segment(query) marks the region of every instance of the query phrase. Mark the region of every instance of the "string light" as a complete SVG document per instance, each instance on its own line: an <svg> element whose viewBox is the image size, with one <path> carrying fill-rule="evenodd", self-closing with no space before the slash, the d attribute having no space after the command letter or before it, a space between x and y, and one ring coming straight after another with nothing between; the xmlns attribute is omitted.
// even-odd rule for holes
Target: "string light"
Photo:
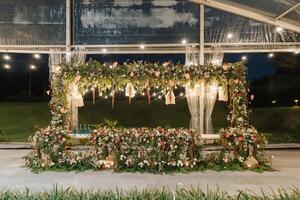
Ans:
<svg viewBox="0 0 300 200"><path fill-rule="evenodd" d="M158 99L161 99L163 97L160 95L159 94Z"/></svg>
<svg viewBox="0 0 300 200"><path fill-rule="evenodd" d="M140 49L145 49L145 48L144 44L141 44L140 47Z"/></svg>
<svg viewBox="0 0 300 200"><path fill-rule="evenodd" d="M107 52L107 49L102 49L102 52L105 53Z"/></svg>
<svg viewBox="0 0 300 200"><path fill-rule="evenodd" d="M228 40L229 39L233 38L233 34L232 33L228 33L227 36Z"/></svg>
<svg viewBox="0 0 300 200"><path fill-rule="evenodd" d="M295 54L299 54L300 53L299 50L297 50L293 53Z"/></svg>
<svg viewBox="0 0 300 200"><path fill-rule="evenodd" d="M187 44L187 40L185 39L183 39L182 42L182 44Z"/></svg>
<svg viewBox="0 0 300 200"><path fill-rule="evenodd" d="M3 58L5 60L10 60L12 58L8 55L4 55Z"/></svg>
<svg viewBox="0 0 300 200"><path fill-rule="evenodd" d="M5 69L10 69L11 68L10 65L6 64L4 66Z"/></svg>
<svg viewBox="0 0 300 200"><path fill-rule="evenodd" d="M245 60L243 61L247 60L247 58L244 54L244 56L242 56L242 60Z"/></svg>
<svg viewBox="0 0 300 200"><path fill-rule="evenodd" d="M156 95L155 91L153 94L153 97L157 96Z"/></svg>
<svg viewBox="0 0 300 200"><path fill-rule="evenodd" d="M35 68L36 70L36 66L34 65L30 65L30 69L34 70Z"/></svg>
<svg viewBox="0 0 300 200"><path fill-rule="evenodd" d="M181 96L181 97L185 95L181 92L179 96Z"/></svg>
<svg viewBox="0 0 300 200"><path fill-rule="evenodd" d="M108 99L108 96L106 94L104 98L107 99Z"/></svg>
<svg viewBox="0 0 300 200"><path fill-rule="evenodd" d="M40 54L34 54L34 58L39 59L41 58Z"/></svg>
<svg viewBox="0 0 300 200"><path fill-rule="evenodd" d="M268 54L269 59L270 58L273 58L275 56L273 55L275 54L272 53Z"/></svg>
<svg viewBox="0 0 300 200"><path fill-rule="evenodd" d="M276 27L276 32L278 32L279 33L284 31L282 27Z"/></svg>

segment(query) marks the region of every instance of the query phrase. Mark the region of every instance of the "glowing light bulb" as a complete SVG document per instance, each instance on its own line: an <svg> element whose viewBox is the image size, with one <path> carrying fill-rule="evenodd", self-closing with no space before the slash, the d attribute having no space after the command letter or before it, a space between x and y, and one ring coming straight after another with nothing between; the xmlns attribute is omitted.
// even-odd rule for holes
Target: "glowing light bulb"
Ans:
<svg viewBox="0 0 300 200"><path fill-rule="evenodd" d="M102 52L105 53L107 52L107 49L102 49Z"/></svg>
<svg viewBox="0 0 300 200"><path fill-rule="evenodd" d="M140 49L145 49L145 45L141 44L140 47Z"/></svg>
<svg viewBox="0 0 300 200"><path fill-rule="evenodd" d="M278 32L279 33L284 31L282 27L276 27L276 32Z"/></svg>
<svg viewBox="0 0 300 200"><path fill-rule="evenodd" d="M229 39L233 38L233 34L232 33L228 33L227 36L228 40Z"/></svg>
<svg viewBox="0 0 300 200"><path fill-rule="evenodd" d="M159 94L158 99L161 99L163 97L160 95Z"/></svg>
<svg viewBox="0 0 300 200"><path fill-rule="evenodd" d="M41 58L40 54L34 54L34 58L39 59Z"/></svg>
<svg viewBox="0 0 300 200"><path fill-rule="evenodd" d="M36 70L36 66L34 65L30 65L30 69L34 70L35 68Z"/></svg>
<svg viewBox="0 0 300 200"><path fill-rule="evenodd" d="M246 59L247 61L247 58L244 54L244 57L243 55L241 59L245 61Z"/></svg>
<svg viewBox="0 0 300 200"><path fill-rule="evenodd" d="M6 64L4 66L5 69L10 69L11 68L10 65Z"/></svg>
<svg viewBox="0 0 300 200"><path fill-rule="evenodd" d="M275 54L271 53L269 54L268 55L269 59L270 58L274 57L274 55Z"/></svg>
<svg viewBox="0 0 300 200"><path fill-rule="evenodd" d="M295 54L299 54L300 52L299 50L297 50L293 53Z"/></svg>
<svg viewBox="0 0 300 200"><path fill-rule="evenodd" d="M8 55L5 55L3 56L4 60L10 60L12 58Z"/></svg>
<svg viewBox="0 0 300 200"><path fill-rule="evenodd" d="M187 40L185 39L183 39L182 42L182 44L187 44Z"/></svg>
<svg viewBox="0 0 300 200"><path fill-rule="evenodd" d="M108 96L106 94L104 98L107 99L108 99Z"/></svg>

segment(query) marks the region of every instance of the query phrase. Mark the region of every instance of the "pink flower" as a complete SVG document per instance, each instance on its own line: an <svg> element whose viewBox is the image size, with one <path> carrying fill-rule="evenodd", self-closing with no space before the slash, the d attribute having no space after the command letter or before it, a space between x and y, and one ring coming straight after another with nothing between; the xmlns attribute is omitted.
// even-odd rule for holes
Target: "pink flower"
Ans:
<svg viewBox="0 0 300 200"><path fill-rule="evenodd" d="M224 71L228 70L228 63L224 63L223 66L223 70L226 70Z"/></svg>
<svg viewBox="0 0 300 200"><path fill-rule="evenodd" d="M75 79L77 81L79 81L81 78L80 74L79 76L78 74Z"/></svg>
<svg viewBox="0 0 300 200"><path fill-rule="evenodd" d="M131 72L130 75L132 77L135 75L134 72Z"/></svg>
<svg viewBox="0 0 300 200"><path fill-rule="evenodd" d="M160 72L159 71L155 71L155 75L157 78L160 74Z"/></svg>
<svg viewBox="0 0 300 200"><path fill-rule="evenodd" d="M190 74L188 73L186 73L185 76L186 79L190 79Z"/></svg>

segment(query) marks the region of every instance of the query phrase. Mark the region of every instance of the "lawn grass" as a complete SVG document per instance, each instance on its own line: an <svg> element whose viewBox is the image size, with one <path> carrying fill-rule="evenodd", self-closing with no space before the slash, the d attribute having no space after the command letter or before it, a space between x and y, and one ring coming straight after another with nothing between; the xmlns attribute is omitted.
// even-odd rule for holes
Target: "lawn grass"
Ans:
<svg viewBox="0 0 300 200"><path fill-rule="evenodd" d="M85 101L85 106L79 109L79 120L81 124L97 124L101 123L106 119L118 121L118 125L128 127L139 127L143 126L152 127L160 126L168 128L171 127L188 127L190 117L186 101L185 99L178 99L175 105L165 106L162 100L155 100L149 106L145 100L134 100L130 106L126 100L117 100L113 111L111 108L111 102L108 100L97 100L96 106L89 101ZM50 121L49 103L20 103L2 102L0 105L0 141L26 141L29 135L35 131L36 127L44 127L48 125ZM300 107L282 107L278 108L254 108L251 120L258 130L266 135L269 139L271 143L294 142L300 142ZM219 101L216 105L213 115L214 128L217 130L222 127L226 127L227 123L226 116L228 112L227 105Z"/></svg>
<svg viewBox="0 0 300 200"><path fill-rule="evenodd" d="M232 195L219 189L213 190L209 189L203 190L199 187L188 189L178 187L174 190L169 189L165 188L159 189L150 189L138 190L135 188L128 190L116 189L116 191L109 190L105 191L81 190L77 190L73 188L62 189L55 187L53 190L44 192L36 192L34 193L29 190L21 191L22 190L10 191L6 190L0 191L0 199L7 200L15 199L22 200L52 200L56 199L63 200L97 200L103 199L116 200L195 200L237 200L235 199L244 200L300 200L300 192L298 188L293 188L288 190L280 188L271 192L265 192L263 191L259 194L255 194L250 191L241 191L236 195Z"/></svg>

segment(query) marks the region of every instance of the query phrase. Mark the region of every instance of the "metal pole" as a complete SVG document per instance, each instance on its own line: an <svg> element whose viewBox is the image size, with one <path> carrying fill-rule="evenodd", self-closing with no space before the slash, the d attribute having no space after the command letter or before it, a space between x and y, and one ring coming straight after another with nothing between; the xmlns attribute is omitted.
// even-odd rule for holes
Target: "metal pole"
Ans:
<svg viewBox="0 0 300 200"><path fill-rule="evenodd" d="M200 97L196 97L198 98L199 118L199 130L200 134L204 134L204 123L205 109L204 111L205 105L205 86L203 82L201 85L200 93L201 91ZM202 4L200 4L200 31L199 50L199 63L200 65L204 65L204 43L205 45L204 36L204 5Z"/></svg>
<svg viewBox="0 0 300 200"><path fill-rule="evenodd" d="M32 88L31 83L31 69L29 69L29 79L28 92L28 96L31 97L31 92Z"/></svg>
<svg viewBox="0 0 300 200"><path fill-rule="evenodd" d="M71 33L72 35L71 30L71 11L72 13L71 6L71 0L66 0L66 62L71 62Z"/></svg>
<svg viewBox="0 0 300 200"><path fill-rule="evenodd" d="M204 22L205 24L204 15L204 5L202 4L200 4L200 34L199 47L200 45L199 52L199 63L200 65L204 65L204 46L205 42L204 39Z"/></svg>

